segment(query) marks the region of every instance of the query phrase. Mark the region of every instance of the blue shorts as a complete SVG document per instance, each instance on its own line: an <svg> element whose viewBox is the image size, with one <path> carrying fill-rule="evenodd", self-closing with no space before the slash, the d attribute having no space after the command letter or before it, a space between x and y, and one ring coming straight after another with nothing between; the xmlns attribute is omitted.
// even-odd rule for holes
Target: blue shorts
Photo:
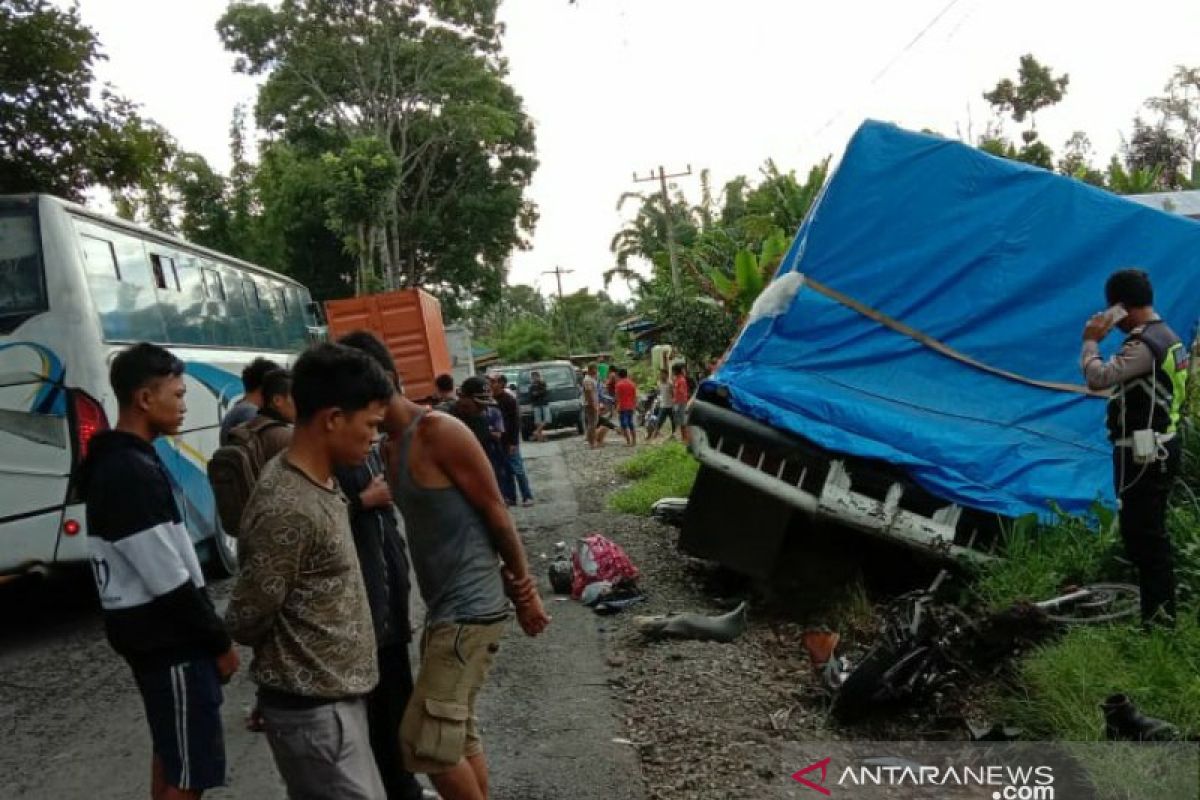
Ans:
<svg viewBox="0 0 1200 800"><path fill-rule="evenodd" d="M551 412L549 406L534 406L532 411L534 423L540 425L549 425L551 422Z"/></svg>
<svg viewBox="0 0 1200 800"><path fill-rule="evenodd" d="M226 765L220 709L222 702L222 688L214 659L208 658L160 668L134 670L134 676L142 696L151 733L154 753L162 763L167 783L176 788L190 790L204 790L226 785Z"/></svg>
<svg viewBox="0 0 1200 800"><path fill-rule="evenodd" d="M621 410L619 413L620 426L622 430L635 430L634 417L634 410Z"/></svg>

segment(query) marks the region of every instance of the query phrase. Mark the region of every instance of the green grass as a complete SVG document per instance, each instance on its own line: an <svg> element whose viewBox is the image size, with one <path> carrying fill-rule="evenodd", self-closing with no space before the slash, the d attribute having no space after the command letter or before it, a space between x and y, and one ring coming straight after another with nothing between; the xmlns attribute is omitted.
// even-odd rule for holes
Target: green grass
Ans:
<svg viewBox="0 0 1200 800"><path fill-rule="evenodd" d="M1080 626L1024 657L1016 666L1016 689L998 701L1000 713L1031 735L1069 741L1095 741L1103 736L1102 716L1097 706L1111 693L1127 693L1144 712L1169 720L1188 732L1200 734L1200 626L1196 621L1200 595L1200 508L1187 497L1180 497L1168 512L1168 526L1176 547L1180 610L1177 629L1146 632L1138 625ZM1020 522L1006 535L1006 558L982 569L971 591L988 608L999 609L1017 601L1043 599L1054 595L1065 585L1109 580L1136 582L1133 570L1123 559L1123 548L1110 516L1102 513L1090 521L1065 517L1046 527Z"/></svg>
<svg viewBox="0 0 1200 800"><path fill-rule="evenodd" d="M663 497L685 497L689 494L698 470L698 464L682 445L671 442L644 451L619 465L617 469L618 474L636 482L615 492L609 499L609 507L618 512L649 516L652 504Z"/></svg>
<svg viewBox="0 0 1200 800"><path fill-rule="evenodd" d="M1097 706L1110 694L1126 693L1144 713L1171 721L1186 732L1200 733L1200 629L1192 614L1182 615L1176 629L1145 632L1138 625L1079 627L1060 640L1038 650L1023 659L1017 670L1022 690L1002 703L1007 715L1030 734L1072 741L1091 741L1103 738L1102 715Z"/></svg>
<svg viewBox="0 0 1200 800"><path fill-rule="evenodd" d="M1002 559L983 567L972 589L977 599L990 609L1001 609L1019 601L1036 601L1057 595L1063 586L1120 578L1128 574L1120 561L1121 548L1111 514L1101 511L1098 518L1091 520L1062 516L1053 525L1038 525L1031 519L1020 520L1004 534Z"/></svg>

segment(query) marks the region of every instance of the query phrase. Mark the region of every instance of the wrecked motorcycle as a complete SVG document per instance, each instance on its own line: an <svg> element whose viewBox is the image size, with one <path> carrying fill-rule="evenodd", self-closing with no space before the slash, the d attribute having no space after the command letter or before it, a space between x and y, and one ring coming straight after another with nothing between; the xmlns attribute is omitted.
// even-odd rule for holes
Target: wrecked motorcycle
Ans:
<svg viewBox="0 0 1200 800"><path fill-rule="evenodd" d="M1139 612L1139 592L1136 586L1112 583L1093 584L1070 589L1059 596L1034 603L1024 603L982 618L972 618L955 605L936 602L936 595L949 573L942 571L928 589L899 596L889 607L878 641L837 687L830 713L841 722L856 722L877 708L955 688L956 680L1001 666L1014 651L1047 639L1061 626L1104 623L1134 618Z"/></svg>

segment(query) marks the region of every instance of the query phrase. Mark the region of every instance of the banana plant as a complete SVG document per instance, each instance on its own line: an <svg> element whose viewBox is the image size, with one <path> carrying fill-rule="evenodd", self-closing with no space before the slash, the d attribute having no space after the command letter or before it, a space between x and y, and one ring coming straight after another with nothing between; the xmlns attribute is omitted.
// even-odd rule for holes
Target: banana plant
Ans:
<svg viewBox="0 0 1200 800"><path fill-rule="evenodd" d="M748 249L740 249L734 257L732 275L727 274L724 270L712 268L707 271L706 276L715 298L722 303L727 310L742 319L748 314L756 299L773 277L787 251L789 242L781 230L776 229L763 242L757 254Z"/></svg>

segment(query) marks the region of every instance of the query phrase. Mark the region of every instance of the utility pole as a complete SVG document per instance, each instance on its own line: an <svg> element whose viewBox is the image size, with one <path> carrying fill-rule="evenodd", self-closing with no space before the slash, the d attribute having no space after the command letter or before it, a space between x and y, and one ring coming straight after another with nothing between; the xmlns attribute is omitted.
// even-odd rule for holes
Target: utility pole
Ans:
<svg viewBox="0 0 1200 800"><path fill-rule="evenodd" d="M692 168L689 163L685 172L666 174L663 166L659 166L656 173L652 169L647 177L639 177L637 173L633 173L633 182L638 183L659 180L667 231L667 240L673 288L677 290L680 288L680 277L674 231L673 217L671 211L671 205L666 182L668 178L683 177L692 175Z"/></svg>
<svg viewBox="0 0 1200 800"><path fill-rule="evenodd" d="M565 305L563 301L562 275L567 274L571 274L575 270L564 270L560 266L556 266L554 270L545 271L541 274L554 274L556 278L558 297L560 302L559 307L563 322L564 330L568 347L568 359L572 354L572 348L571 333Z"/></svg>

